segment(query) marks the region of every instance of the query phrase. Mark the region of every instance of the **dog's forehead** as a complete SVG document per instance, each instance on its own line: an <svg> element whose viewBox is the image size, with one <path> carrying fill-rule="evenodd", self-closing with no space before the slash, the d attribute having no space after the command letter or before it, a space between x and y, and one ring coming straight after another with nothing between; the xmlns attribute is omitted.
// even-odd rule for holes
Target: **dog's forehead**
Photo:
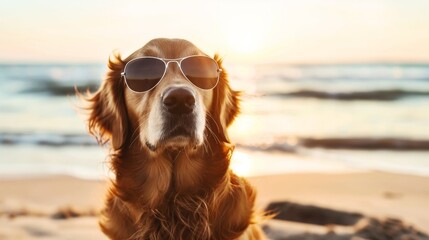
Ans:
<svg viewBox="0 0 429 240"><path fill-rule="evenodd" d="M134 57L151 56L162 58L171 59L175 59L193 55L206 55L193 44L187 40L179 39L154 39L149 42L144 46L136 52Z"/></svg>

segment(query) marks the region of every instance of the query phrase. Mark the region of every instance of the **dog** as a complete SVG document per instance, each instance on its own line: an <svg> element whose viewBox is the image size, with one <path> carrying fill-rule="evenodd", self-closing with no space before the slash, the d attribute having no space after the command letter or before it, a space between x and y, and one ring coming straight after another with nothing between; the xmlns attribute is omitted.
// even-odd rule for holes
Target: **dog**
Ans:
<svg viewBox="0 0 429 240"><path fill-rule="evenodd" d="M110 151L109 162L115 177L111 183L99 222L102 231L111 239L173 239L177 240L204 239L266 239L257 223L260 216L254 206L256 191L245 179L234 174L229 167L233 146L230 142L227 129L239 112L239 92L231 89L221 58L217 54L212 59L188 41L180 39L154 39L124 59L116 51L109 57L107 74L99 89L95 93L84 96L87 103L89 132L103 145L108 144Z"/></svg>

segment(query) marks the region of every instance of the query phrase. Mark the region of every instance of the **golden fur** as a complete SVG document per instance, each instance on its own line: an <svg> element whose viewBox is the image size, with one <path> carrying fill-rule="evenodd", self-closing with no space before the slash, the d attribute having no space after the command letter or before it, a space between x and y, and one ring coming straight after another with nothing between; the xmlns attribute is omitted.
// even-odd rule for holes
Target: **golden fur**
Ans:
<svg viewBox="0 0 429 240"><path fill-rule="evenodd" d="M148 92L138 94L129 92L120 74L128 60L141 56L154 56L166 58L174 58L203 53L188 41L176 39L155 39L123 60L119 54L114 54L109 58L107 75L98 91L84 98L89 102L89 119L88 124L90 133L96 137L100 143L109 143L111 148L110 164L116 178L112 182L100 220L100 225L103 232L112 239L181 239L185 240L196 239L263 239L263 233L256 224L257 215L254 210L255 191L244 178L238 177L229 169L230 159L233 149L226 130L238 113L239 93L230 88L225 70L219 57L214 57L223 70L218 85L212 90L207 91L196 89L203 102L206 112L206 123L204 133L204 143L197 148L185 147L178 153L173 155L161 150L152 151L139 140L147 123L148 112L162 88L178 79L171 72L161 81L160 85Z"/></svg>

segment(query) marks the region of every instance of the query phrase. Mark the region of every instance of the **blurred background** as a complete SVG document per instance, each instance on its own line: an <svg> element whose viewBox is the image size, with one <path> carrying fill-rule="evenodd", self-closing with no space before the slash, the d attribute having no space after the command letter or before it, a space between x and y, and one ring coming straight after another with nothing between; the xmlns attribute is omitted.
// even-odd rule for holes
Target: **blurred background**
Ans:
<svg viewBox="0 0 429 240"><path fill-rule="evenodd" d="M233 167L237 173L248 176L300 171L356 171L377 170L424 175L429 175L429 33L429 2L424 0L402 1L398 0L362 1L341 0L265 1L126 1L80 1L19 0L0 4L0 85L0 175L27 175L64 174L85 178L98 179L107 176L105 152L86 134L85 117L78 114L79 101L75 98L73 87L95 90L103 80L108 55L117 48L125 57L154 37L187 38L211 56L217 52L223 57L234 88L244 91L242 113L229 131L237 147Z"/></svg>
<svg viewBox="0 0 429 240"><path fill-rule="evenodd" d="M230 135L236 147L231 165L236 174L248 177L259 193L257 205L262 209L279 210L282 223L271 221L263 229L273 239L351 239L351 235L366 239L404 239L405 234L412 239L429 239L428 235L418 233L410 224L422 230L429 229L429 61L429 1L425 0L263 0L213 0L207 1L139 0L121 1L99 0L77 1L29 0L0 1L0 239L105 239L97 227L97 215L111 174L108 169L108 149L98 146L86 129L85 117L79 109L83 104L75 97L74 88L95 91L103 81L108 55L117 48L124 58L153 38L185 38L210 55L220 53L234 89L243 91L241 114L230 128ZM373 217L394 217L402 220L374 220Z"/></svg>

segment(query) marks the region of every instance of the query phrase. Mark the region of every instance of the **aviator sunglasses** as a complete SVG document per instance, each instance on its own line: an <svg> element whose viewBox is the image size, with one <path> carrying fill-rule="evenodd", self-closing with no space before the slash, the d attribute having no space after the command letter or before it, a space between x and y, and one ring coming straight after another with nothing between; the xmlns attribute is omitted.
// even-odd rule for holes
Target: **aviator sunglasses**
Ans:
<svg viewBox="0 0 429 240"><path fill-rule="evenodd" d="M152 89L162 80L166 73L169 63L173 62L177 63L182 73L192 84L201 89L208 90L213 89L218 83L220 72L222 71L215 60L206 56L194 55L182 58L174 59L166 59L148 56L133 59L126 64L121 75L124 79L128 88L135 92L139 92L139 93L148 91Z"/></svg>

